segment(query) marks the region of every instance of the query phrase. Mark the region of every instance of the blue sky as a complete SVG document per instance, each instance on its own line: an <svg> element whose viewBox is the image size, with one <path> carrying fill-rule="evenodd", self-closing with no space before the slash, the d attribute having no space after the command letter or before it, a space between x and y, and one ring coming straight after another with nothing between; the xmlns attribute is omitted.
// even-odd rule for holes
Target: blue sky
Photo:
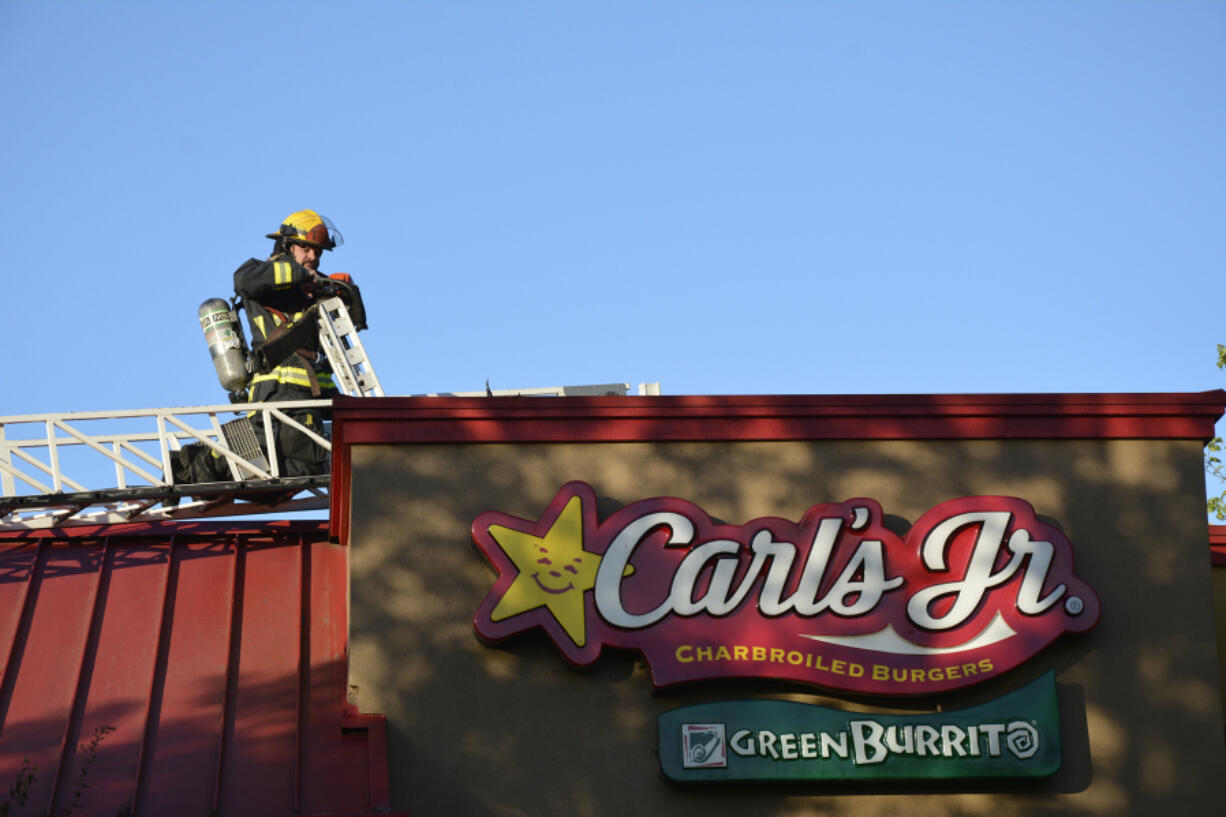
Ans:
<svg viewBox="0 0 1226 817"><path fill-rule="evenodd" d="M268 255L267 234L290 212L309 206L331 217L347 239L323 268L353 273L367 300L371 329L363 338L389 394L588 383L659 381L665 394L1197 391L1223 386L1214 346L1226 340L1221 308L1226 236L1226 4L1215 2L558 2L161 3L0 0L0 71L6 96L0 140L0 222L5 230L9 375L0 414L223 403L194 314L201 300L230 293L230 272L247 257Z"/></svg>

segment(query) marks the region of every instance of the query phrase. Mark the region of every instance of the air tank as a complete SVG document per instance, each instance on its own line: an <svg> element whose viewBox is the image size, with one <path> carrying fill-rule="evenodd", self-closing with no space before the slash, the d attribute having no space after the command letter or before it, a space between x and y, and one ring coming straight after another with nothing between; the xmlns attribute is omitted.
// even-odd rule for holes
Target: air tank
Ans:
<svg viewBox="0 0 1226 817"><path fill-rule="evenodd" d="M221 386L230 392L240 392L251 378L241 328L236 315L225 300L218 298L210 298L202 303L198 310L198 316Z"/></svg>

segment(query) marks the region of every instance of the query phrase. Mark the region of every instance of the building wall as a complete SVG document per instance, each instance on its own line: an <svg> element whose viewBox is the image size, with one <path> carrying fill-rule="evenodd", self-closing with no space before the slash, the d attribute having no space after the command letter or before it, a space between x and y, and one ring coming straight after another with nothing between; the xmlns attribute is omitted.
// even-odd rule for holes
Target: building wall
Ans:
<svg viewBox="0 0 1226 817"><path fill-rule="evenodd" d="M361 709L387 715L393 806L421 815L853 815L1226 814L1226 773L1210 572L1205 551L1204 492L1199 439L1075 439L869 440L360 443L350 434L347 454L351 572L350 681L358 687ZM1010 674L968 689L921 700L852 699L781 681L708 682L653 691L649 676L634 655L607 653L588 669L573 670L539 630L488 647L474 634L473 615L494 581L493 571L472 543L470 528L477 515L490 509L536 520L562 485L574 479L590 483L601 500L601 518L622 505L654 496L684 497L731 525L770 515L796 521L813 504L863 497L876 499L900 534L928 508L967 494L1022 497L1072 541L1077 575L1097 591L1103 612L1096 630L1062 638ZM693 703L749 697L774 697L866 711L917 712L962 708L996 698L1051 669L1057 674L1065 765L1053 778L1038 782L899 784L839 788L824 784L681 786L664 781L659 770L655 719L660 712Z"/></svg>

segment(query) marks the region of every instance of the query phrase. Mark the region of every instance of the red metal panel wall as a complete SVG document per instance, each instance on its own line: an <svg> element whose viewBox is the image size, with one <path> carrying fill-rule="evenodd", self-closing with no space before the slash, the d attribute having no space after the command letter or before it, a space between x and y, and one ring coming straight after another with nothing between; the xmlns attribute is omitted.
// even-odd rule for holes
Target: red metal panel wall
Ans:
<svg viewBox="0 0 1226 817"><path fill-rule="evenodd" d="M74 815L259 815L387 813L385 743L382 718L356 715L345 705L347 552L326 540L326 523L279 523L256 525L177 523L0 535L0 654L5 660L0 688L0 803L23 763L35 767L26 814L61 813L80 797ZM114 727L98 746L86 777L90 786L80 793L82 750L97 727Z"/></svg>

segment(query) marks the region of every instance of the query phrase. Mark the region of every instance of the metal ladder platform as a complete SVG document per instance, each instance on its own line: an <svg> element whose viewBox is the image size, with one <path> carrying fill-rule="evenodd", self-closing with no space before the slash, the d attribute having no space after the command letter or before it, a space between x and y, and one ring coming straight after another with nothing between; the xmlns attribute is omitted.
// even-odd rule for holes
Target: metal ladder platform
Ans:
<svg viewBox="0 0 1226 817"><path fill-rule="evenodd" d="M0 530L31 529L327 509L331 474L289 478L279 473L273 421L293 426L330 452L330 440L292 419L286 412L297 408L330 408L331 399L101 412L80 412L0 417ZM172 461L185 446L199 443L229 464L229 481L175 485Z"/></svg>

